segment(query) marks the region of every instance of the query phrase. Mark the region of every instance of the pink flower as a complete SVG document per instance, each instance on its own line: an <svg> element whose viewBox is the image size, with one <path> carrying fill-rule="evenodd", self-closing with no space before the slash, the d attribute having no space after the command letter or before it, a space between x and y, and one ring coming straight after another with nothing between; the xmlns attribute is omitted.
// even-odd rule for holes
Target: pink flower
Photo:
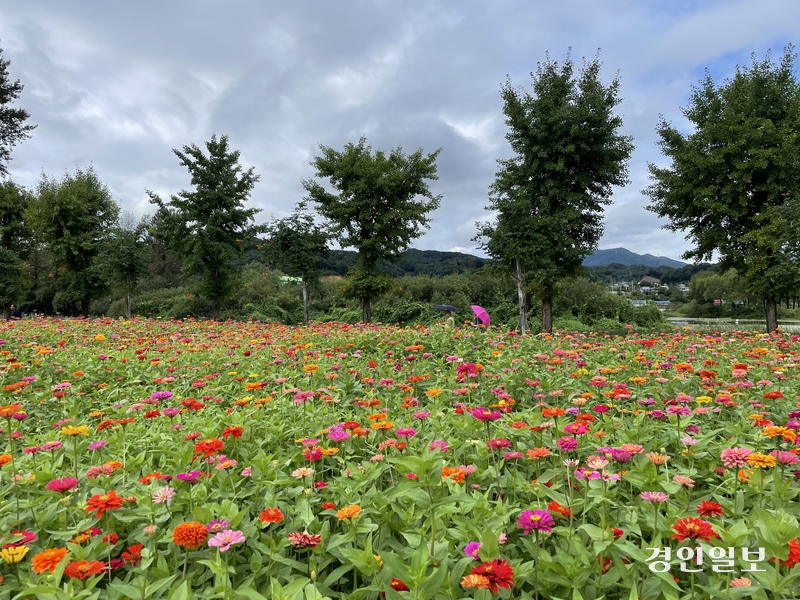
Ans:
<svg viewBox="0 0 800 600"><path fill-rule="evenodd" d="M212 547L218 547L220 552L226 552L232 545L242 543L246 540L241 530L224 530L216 535L208 541L208 545Z"/></svg>
<svg viewBox="0 0 800 600"><path fill-rule="evenodd" d="M65 493L77 487L79 483L78 479L67 477L62 478L51 481L46 485L46 489L60 493Z"/></svg>
<svg viewBox="0 0 800 600"><path fill-rule="evenodd" d="M729 468L734 468L743 466L747 464L747 458L752 452L751 450L744 448L737 447L723 450L720 457L724 465Z"/></svg>

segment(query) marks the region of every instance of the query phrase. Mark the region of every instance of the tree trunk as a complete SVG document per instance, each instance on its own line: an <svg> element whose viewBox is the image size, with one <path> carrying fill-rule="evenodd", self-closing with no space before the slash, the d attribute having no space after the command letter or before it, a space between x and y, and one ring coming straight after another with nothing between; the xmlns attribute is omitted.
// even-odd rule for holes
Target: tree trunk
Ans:
<svg viewBox="0 0 800 600"><path fill-rule="evenodd" d="M220 304L216 302L212 304L212 318L214 321L218 320L220 311Z"/></svg>
<svg viewBox="0 0 800 600"><path fill-rule="evenodd" d="M308 291L307 283L304 278L302 282L303 305L304 315L304 323L307 328L309 324L309 314Z"/></svg>
<svg viewBox="0 0 800 600"><path fill-rule="evenodd" d="M131 299L130 294L126 294L125 303L126 318L131 320Z"/></svg>
<svg viewBox="0 0 800 600"><path fill-rule="evenodd" d="M516 278L517 282L519 306L520 320L520 331L521 335L525 335L527 326L526 317L526 311L525 307L526 303L523 281L523 275L519 258L516 258Z"/></svg>
<svg viewBox="0 0 800 600"><path fill-rule="evenodd" d="M545 287L542 299L542 333L552 333L552 303L553 289L550 285Z"/></svg>
<svg viewBox="0 0 800 600"><path fill-rule="evenodd" d="M362 323L371 323L371 300L368 296L362 299Z"/></svg>
<svg viewBox="0 0 800 600"><path fill-rule="evenodd" d="M3 313L2 317L6 320L10 320L10 309L11 303L3 303Z"/></svg>
<svg viewBox="0 0 800 600"><path fill-rule="evenodd" d="M90 308L90 298L87 294L82 300L81 305L81 314L85 317L89 318Z"/></svg>
<svg viewBox="0 0 800 600"><path fill-rule="evenodd" d="M777 317L777 300L774 298L767 298L765 301L765 311L767 331L770 333L776 330L778 326Z"/></svg>

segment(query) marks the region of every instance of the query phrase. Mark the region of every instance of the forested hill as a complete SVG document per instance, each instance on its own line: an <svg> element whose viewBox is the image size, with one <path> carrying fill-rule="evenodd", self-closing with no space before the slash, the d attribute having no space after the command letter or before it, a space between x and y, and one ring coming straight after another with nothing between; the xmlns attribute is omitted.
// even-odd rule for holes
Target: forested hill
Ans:
<svg viewBox="0 0 800 600"><path fill-rule="evenodd" d="M394 276L411 275L434 275L439 276L457 273L462 273L470 269L481 267L488 262L487 259L456 252L447 252L428 250L409 249L397 263L383 262L378 269ZM357 256L356 251L333 250L320 260L320 272L322 276L329 275L345 275L350 268L356 264Z"/></svg>
<svg viewBox="0 0 800 600"><path fill-rule="evenodd" d="M621 248L610 250L601 250L586 259L584 265L588 276L592 279L610 282L629 279L635 280L647 275L661 279L666 283L676 283L687 282L698 271L714 269L712 265L691 265L650 255L640 255ZM394 276L413 275L424 275L441 276L464 272L474 268L479 268L489 263L488 259L462 253L409 249L397 263L383 262L379 269ZM320 272L322 276L335 275L344 276L350 268L356 264L357 252L347 250L333 250L320 260Z"/></svg>

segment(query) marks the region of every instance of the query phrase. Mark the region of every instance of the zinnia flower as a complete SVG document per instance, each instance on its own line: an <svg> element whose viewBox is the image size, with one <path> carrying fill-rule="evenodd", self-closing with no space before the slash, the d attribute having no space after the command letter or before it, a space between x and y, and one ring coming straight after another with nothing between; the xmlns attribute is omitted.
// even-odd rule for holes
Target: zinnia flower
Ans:
<svg viewBox="0 0 800 600"><path fill-rule="evenodd" d="M34 556L31 562L31 568L35 573L40 574L46 571L53 573L60 562L70 551L66 548L51 548L43 551Z"/></svg>
<svg viewBox="0 0 800 600"><path fill-rule="evenodd" d="M747 464L747 458L752 452L751 450L744 448L736 447L722 450L720 458L724 465L728 468L736 468L744 466Z"/></svg>
<svg viewBox="0 0 800 600"><path fill-rule="evenodd" d="M217 533L222 531L228 528L230 524L229 520L221 519L214 519L206 525L206 528L209 533Z"/></svg>
<svg viewBox="0 0 800 600"><path fill-rule="evenodd" d="M165 486L155 490L152 495L152 500L154 504L169 503L173 498L175 494L175 489L169 486Z"/></svg>
<svg viewBox="0 0 800 600"><path fill-rule="evenodd" d="M521 513L518 518L517 528L522 530L525 535L529 534L531 530L546 533L550 533L555 522L550 512L546 510L538 509L532 511L528 510Z"/></svg>
<svg viewBox="0 0 800 600"><path fill-rule="evenodd" d="M102 517L106 511L111 510L118 509L122 507L123 498L117 495L116 491L113 490L105 494L97 494L92 496L87 502L86 512L89 513L96 510L95 516L98 518Z"/></svg>
<svg viewBox="0 0 800 600"><path fill-rule="evenodd" d="M694 517L687 517L678 520L672 525L672 529L677 532L670 537L681 541L688 539L697 539L708 542L713 538L718 538L719 536L713 529L710 523Z"/></svg>
<svg viewBox="0 0 800 600"><path fill-rule="evenodd" d="M464 588L489 589L490 584L490 580L486 577L481 575L477 575L469 574L471 575L464 576L460 585Z"/></svg>
<svg viewBox="0 0 800 600"><path fill-rule="evenodd" d="M709 501L702 501L697 507L697 511L700 516L707 517L718 517L722 516L724 512L723 507L719 504L715 502Z"/></svg>
<svg viewBox="0 0 800 600"><path fill-rule="evenodd" d="M217 534L208 541L208 545L214 547L218 547L220 552L226 552L232 545L242 543L246 540L241 530L226 530Z"/></svg>
<svg viewBox="0 0 800 600"><path fill-rule="evenodd" d="M277 508L268 508L261 512L259 516L259 520L262 524L269 523L280 523L284 518L282 511Z"/></svg>
<svg viewBox="0 0 800 600"><path fill-rule="evenodd" d="M30 550L28 546L23 545L21 546L12 546L0 549L0 557L8 564L15 564L20 562Z"/></svg>
<svg viewBox="0 0 800 600"><path fill-rule="evenodd" d="M473 541L467 544L464 549L465 555L479 561L479 550L481 546L481 542Z"/></svg>
<svg viewBox="0 0 800 600"><path fill-rule="evenodd" d="M102 573L106 567L106 563L101 561L84 561L70 562L64 570L64 574L72 578L77 578L83 580L94 575Z"/></svg>
<svg viewBox="0 0 800 600"><path fill-rule="evenodd" d="M359 505L349 505L337 511L337 517L340 521L348 519L353 519L358 516L362 509Z"/></svg>
<svg viewBox="0 0 800 600"><path fill-rule="evenodd" d="M484 577L488 580L491 591L496 594L500 588L511 588L514 584L514 574L512 569L506 560L495 559L494 561L486 562L478 566L471 569L471 575L476 575Z"/></svg>
<svg viewBox="0 0 800 600"><path fill-rule="evenodd" d="M188 522L177 525L173 531L173 542L178 546L182 546L188 549L197 548L204 543L208 536L208 532L205 526L198 522Z"/></svg>
<svg viewBox="0 0 800 600"><path fill-rule="evenodd" d="M645 501L655 503L659 503L667 501L669 497L666 493L657 491L647 491L639 494L640 498Z"/></svg>
<svg viewBox="0 0 800 600"><path fill-rule="evenodd" d="M312 548L317 546L321 541L321 535L317 534L313 535L306 532L293 532L288 534L288 538L292 546L304 548Z"/></svg>

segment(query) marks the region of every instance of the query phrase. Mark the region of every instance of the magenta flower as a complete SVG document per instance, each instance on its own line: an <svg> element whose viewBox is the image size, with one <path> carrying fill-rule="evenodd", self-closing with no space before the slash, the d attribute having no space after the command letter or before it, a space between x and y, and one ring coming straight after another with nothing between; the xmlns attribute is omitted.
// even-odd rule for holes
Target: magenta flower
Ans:
<svg viewBox="0 0 800 600"><path fill-rule="evenodd" d="M498 420L502 418L502 413L498 411L491 410L484 407L479 407L469 410L469 411L472 416L480 421L485 422Z"/></svg>
<svg viewBox="0 0 800 600"><path fill-rule="evenodd" d="M166 408L162 411L164 416L166 416L170 418L174 417L180 414L180 409L176 408Z"/></svg>
<svg viewBox="0 0 800 600"><path fill-rule="evenodd" d="M67 477L51 481L46 485L46 489L60 493L65 493L77 487L79 483L78 479Z"/></svg>
<svg viewBox="0 0 800 600"><path fill-rule="evenodd" d="M481 546L481 542L473 541L467 544L464 549L465 555L479 561L479 550Z"/></svg>
<svg viewBox="0 0 800 600"><path fill-rule="evenodd" d="M246 540L242 532L238 530L224 530L216 535L208 541L208 545L212 547L218 547L220 552L226 552L232 545L242 543Z"/></svg>
<svg viewBox="0 0 800 600"><path fill-rule="evenodd" d="M521 513L518 518L517 528L523 530L523 534L527 535L532 531L547 533L551 532L555 522L551 514L548 510L537 509L532 511L528 510Z"/></svg>
<svg viewBox="0 0 800 600"><path fill-rule="evenodd" d="M410 438L416 436L417 434L416 430L412 428L408 427L409 428L400 428L395 432L399 437L403 437Z"/></svg>
<svg viewBox="0 0 800 600"><path fill-rule="evenodd" d="M578 446L578 442L576 438L570 436L566 436L557 439L556 442L560 450L568 452L576 450Z"/></svg>
<svg viewBox="0 0 800 600"><path fill-rule="evenodd" d="M107 445L108 444L107 440L97 440L99 441L92 442L88 447L89 450L97 450Z"/></svg>

